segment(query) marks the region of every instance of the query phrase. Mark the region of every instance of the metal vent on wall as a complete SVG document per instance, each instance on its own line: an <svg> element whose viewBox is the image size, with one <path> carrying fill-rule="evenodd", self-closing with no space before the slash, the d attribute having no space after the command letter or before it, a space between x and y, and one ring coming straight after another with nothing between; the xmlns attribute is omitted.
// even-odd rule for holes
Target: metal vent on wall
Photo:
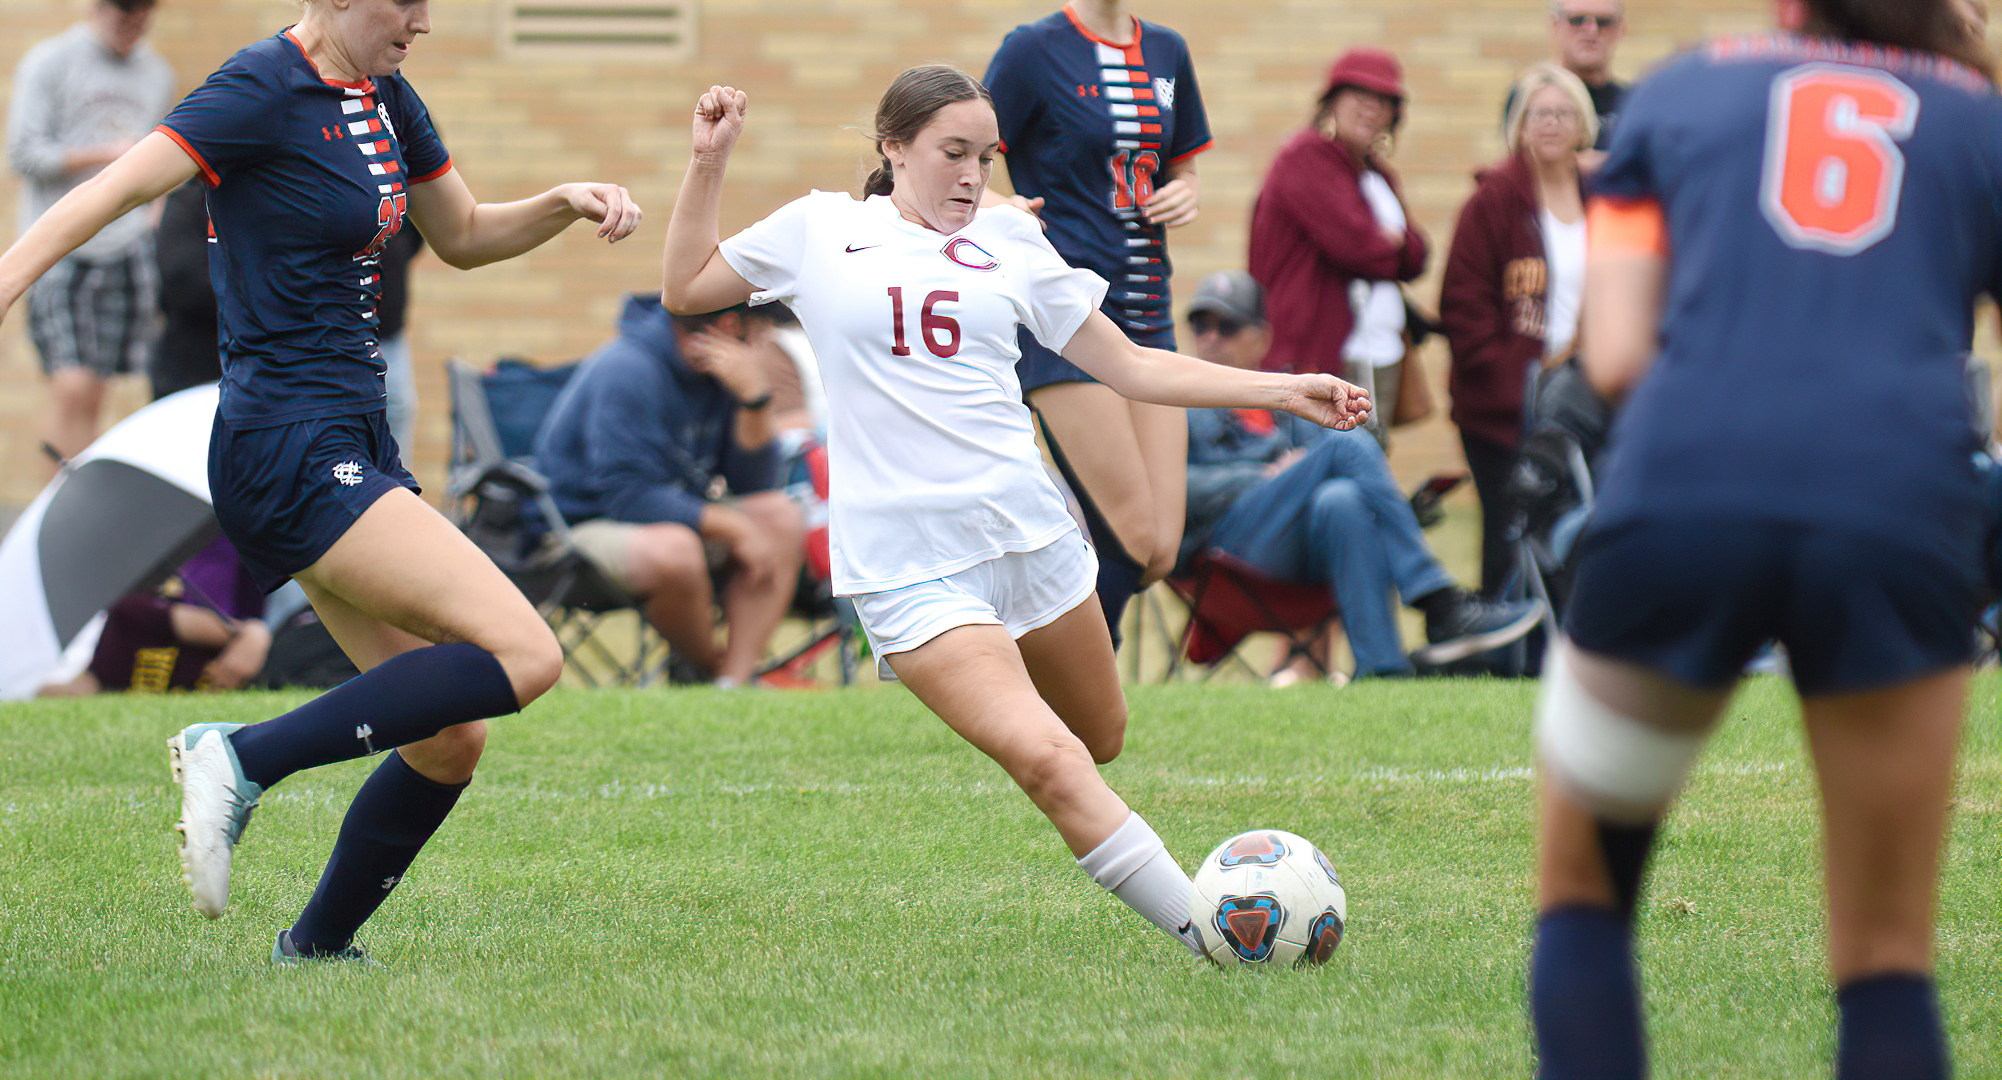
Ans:
<svg viewBox="0 0 2002 1080"><path fill-rule="evenodd" d="M696 0L505 0L501 42L505 53L518 58L686 60L695 56Z"/></svg>

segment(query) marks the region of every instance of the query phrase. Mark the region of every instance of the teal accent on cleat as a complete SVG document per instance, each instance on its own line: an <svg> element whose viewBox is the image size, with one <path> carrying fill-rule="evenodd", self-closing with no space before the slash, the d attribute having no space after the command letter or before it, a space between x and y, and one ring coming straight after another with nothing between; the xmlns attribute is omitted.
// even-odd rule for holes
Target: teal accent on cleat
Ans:
<svg viewBox="0 0 2002 1080"><path fill-rule="evenodd" d="M271 961L274 966L300 966L319 963L352 963L364 967L377 967L381 964L372 958L361 945L353 943L333 953L309 955L298 951L291 938L291 930L287 928L279 933L274 944Z"/></svg>
<svg viewBox="0 0 2002 1080"><path fill-rule="evenodd" d="M195 909L211 919L221 917L228 905L232 855L262 794L261 787L245 779L229 736L243 724L206 723L189 726L168 741L171 776L182 789L182 814L175 827L182 835L180 851L184 880L190 884Z"/></svg>

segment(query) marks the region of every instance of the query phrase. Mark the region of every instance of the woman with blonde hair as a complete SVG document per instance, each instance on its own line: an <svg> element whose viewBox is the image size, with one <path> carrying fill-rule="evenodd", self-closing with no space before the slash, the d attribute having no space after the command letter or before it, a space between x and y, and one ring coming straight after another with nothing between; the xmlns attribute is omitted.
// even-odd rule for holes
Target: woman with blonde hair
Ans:
<svg viewBox="0 0 2002 1080"><path fill-rule="evenodd" d="M1506 124L1509 158L1478 173L1476 190L1461 211L1444 274L1439 312L1451 350L1449 377L1452 410L1483 512L1482 588L1491 595L1498 591L1512 569L1505 529L1513 513L1505 489L1521 443L1525 390L1533 372L1565 361L1573 351L1581 308L1586 247L1579 155L1597 139L1598 123L1587 88L1577 76L1553 62L1533 64L1519 78Z"/></svg>

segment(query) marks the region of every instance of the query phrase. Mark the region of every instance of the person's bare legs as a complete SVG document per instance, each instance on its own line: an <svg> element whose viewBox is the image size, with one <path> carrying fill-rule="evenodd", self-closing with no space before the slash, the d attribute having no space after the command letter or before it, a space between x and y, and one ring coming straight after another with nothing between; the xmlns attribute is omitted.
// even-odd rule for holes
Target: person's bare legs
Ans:
<svg viewBox="0 0 2002 1080"><path fill-rule="evenodd" d="M1188 427L1186 409L1129 401L1127 405L1143 462L1154 509L1153 556L1148 559L1141 583L1143 588L1164 579L1174 569L1186 524Z"/></svg>
<svg viewBox="0 0 2002 1080"><path fill-rule="evenodd" d="M902 683L953 730L1000 765L1053 824L1074 856L1084 856L1113 834L1127 818L1128 808L1100 777L1091 751L1040 696L1014 640L1001 626L979 625L957 627L910 651L893 654L885 658Z"/></svg>
<svg viewBox="0 0 2002 1080"><path fill-rule="evenodd" d="M43 427L43 439L66 459L73 458L95 440L108 382L88 367L79 365L56 370L49 378L50 400ZM52 476L57 466L51 460L48 470Z"/></svg>
<svg viewBox="0 0 2002 1080"><path fill-rule="evenodd" d="M1047 625L1025 634L1015 642L1038 695L1081 742L1097 765L1112 762L1122 750L1128 713L1105 620L1085 602Z"/></svg>
<svg viewBox="0 0 2002 1080"><path fill-rule="evenodd" d="M1103 384L1084 382L1056 383L1031 392L1029 400L1058 445L1063 458L1084 490L1077 493L1081 499L1088 499L1102 517L1127 556L1145 572L1159 561L1160 514L1155 504L1155 485L1149 474L1150 461L1143 452L1131 403ZM1186 430L1182 435L1185 456Z"/></svg>
<svg viewBox="0 0 2002 1080"><path fill-rule="evenodd" d="M722 600L724 619L728 629L727 644L714 673L739 685L750 683L775 631L790 608L804 557L804 520L797 503L781 491L767 491L750 495L732 505L753 520L787 557L770 577L757 579L737 568L726 583Z"/></svg>
<svg viewBox="0 0 2002 1080"><path fill-rule="evenodd" d="M431 644L464 642L483 648L501 664L522 708L553 686L562 669L562 653L547 625L515 585L456 528L405 488L384 493L315 564L295 575L325 625L360 670L367 671L400 654ZM401 747L402 758L427 778L450 785L469 779L484 747L484 721L449 727L432 738Z"/></svg>
<svg viewBox="0 0 2002 1080"><path fill-rule="evenodd" d="M1931 973L1933 965L1935 903L1953 776L1953 765L1966 702L1967 669L1957 668L1890 689L1804 700L1806 729L1822 793L1831 966L1837 985L1884 973Z"/></svg>
<svg viewBox="0 0 2002 1080"><path fill-rule="evenodd" d="M724 653L716 640L714 595L705 545L697 531L675 522L636 526L626 550L625 582L642 598L646 619L678 653L712 675L719 673Z"/></svg>

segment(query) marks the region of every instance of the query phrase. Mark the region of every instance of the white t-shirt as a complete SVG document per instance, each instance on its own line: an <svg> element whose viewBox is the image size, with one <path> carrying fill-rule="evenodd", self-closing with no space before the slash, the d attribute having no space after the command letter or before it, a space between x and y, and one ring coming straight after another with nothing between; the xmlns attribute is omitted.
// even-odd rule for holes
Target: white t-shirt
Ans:
<svg viewBox="0 0 2002 1080"><path fill-rule="evenodd" d="M1405 325L1405 309L1402 295L1395 282L1358 280L1351 283L1350 297L1356 322L1342 352L1345 359L1367 362L1376 368L1393 364L1403 359L1405 351L1402 335ZM1407 225L1405 213L1390 185L1380 174L1372 170L1364 170L1360 175L1359 186L1379 229L1403 232Z"/></svg>
<svg viewBox="0 0 2002 1080"><path fill-rule="evenodd" d="M1007 553L1037 550L1076 527L1044 469L1015 372L1018 326L1026 326L1046 347L1059 352L1103 301L1108 284L1094 273L1069 267L1048 242L1035 218L1010 206L982 209L965 229L948 236L904 219L887 196L856 201L845 193L815 191L720 244L726 262L757 289L752 303L784 302L797 314L819 360L829 410L830 530L834 592L861 595L942 578Z"/></svg>
<svg viewBox="0 0 2002 1080"><path fill-rule="evenodd" d="M1567 352L1575 341L1580 317L1587 250L1587 232L1584 217L1569 225L1557 219L1547 208L1540 212L1540 223L1548 275L1548 290L1546 300L1546 358L1555 358Z"/></svg>

